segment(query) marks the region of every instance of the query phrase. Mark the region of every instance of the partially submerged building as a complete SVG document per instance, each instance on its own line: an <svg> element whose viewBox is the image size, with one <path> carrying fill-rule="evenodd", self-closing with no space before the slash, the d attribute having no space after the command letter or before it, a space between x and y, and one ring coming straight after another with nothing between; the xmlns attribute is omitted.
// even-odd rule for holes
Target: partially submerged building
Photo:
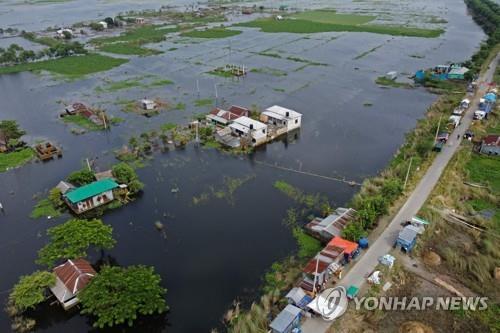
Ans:
<svg viewBox="0 0 500 333"><path fill-rule="evenodd" d="M76 259L74 260L68 260L63 264L55 267L53 271L56 277L56 282L54 286L50 287L51 291L66 311L79 303L77 296L77 294L85 288L92 278L96 276L96 272L92 267L89 262L83 259Z"/></svg>
<svg viewBox="0 0 500 333"><path fill-rule="evenodd" d="M76 214L80 214L113 201L115 199L113 191L121 186L126 186L124 185L120 185L110 178L105 178L68 191L63 196L63 198L71 210Z"/></svg>
<svg viewBox="0 0 500 333"><path fill-rule="evenodd" d="M144 110L154 110L156 107L157 106L155 101L147 99L143 99L142 101L141 99L141 105Z"/></svg>
<svg viewBox="0 0 500 333"><path fill-rule="evenodd" d="M301 122L302 114L290 109L289 109L276 105L268 108L262 112L261 117L261 121L270 125L285 129L285 133L301 127Z"/></svg>
<svg viewBox="0 0 500 333"><path fill-rule="evenodd" d="M243 116L234 120L229 126L231 130L232 134L243 139L248 145L253 146L257 146L267 142L267 125L263 123L250 118L245 116Z"/></svg>
<svg viewBox="0 0 500 333"><path fill-rule="evenodd" d="M350 208L346 208L338 207L334 213L322 219L317 217L316 217L310 222L306 224L305 229L314 236L324 241L329 241L335 236L341 236L342 230L351 222L357 217L357 213L354 209Z"/></svg>

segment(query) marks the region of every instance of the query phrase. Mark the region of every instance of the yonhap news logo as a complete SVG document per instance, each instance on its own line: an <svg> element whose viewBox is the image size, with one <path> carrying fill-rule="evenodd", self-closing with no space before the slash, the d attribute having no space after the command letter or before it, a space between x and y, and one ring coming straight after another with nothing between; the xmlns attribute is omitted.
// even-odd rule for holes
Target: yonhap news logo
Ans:
<svg viewBox="0 0 500 333"><path fill-rule="evenodd" d="M348 303L347 293L345 288L341 286L337 286L339 287L325 289L316 299L316 304L318 311L322 316L324 320L331 321L339 317L344 314L347 309Z"/></svg>

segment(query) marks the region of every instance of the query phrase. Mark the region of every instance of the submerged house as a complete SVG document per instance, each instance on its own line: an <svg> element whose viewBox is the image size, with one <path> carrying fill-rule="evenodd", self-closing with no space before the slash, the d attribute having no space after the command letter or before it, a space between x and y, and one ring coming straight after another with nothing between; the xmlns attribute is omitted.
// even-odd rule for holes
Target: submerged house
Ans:
<svg viewBox="0 0 500 333"><path fill-rule="evenodd" d="M81 259L67 260L64 264L55 267L53 271L56 277L56 282L54 286L50 287L51 291L66 311L79 303L77 296L80 291L84 289L93 277L97 274L88 261Z"/></svg>
<svg viewBox="0 0 500 333"><path fill-rule="evenodd" d="M257 146L266 142L267 140L267 125L261 122L257 121L245 116L243 116L234 120L229 126L233 135L248 140L251 146Z"/></svg>
<svg viewBox="0 0 500 333"><path fill-rule="evenodd" d="M85 212L110 202L114 200L113 191L121 186L111 178L105 178L66 192L63 196L65 201L72 211L78 214Z"/></svg>
<svg viewBox="0 0 500 333"><path fill-rule="evenodd" d="M285 133L301 127L301 122L302 114L290 109L289 109L276 105L268 108L261 114L261 121L273 126L285 128Z"/></svg>
<svg viewBox="0 0 500 333"><path fill-rule="evenodd" d="M335 236L340 236L342 231L346 225L353 221L356 217L357 213L354 209L350 208L346 208L338 207L334 213L322 219L317 217L315 218L305 226L306 230L316 237L324 241L329 241Z"/></svg>

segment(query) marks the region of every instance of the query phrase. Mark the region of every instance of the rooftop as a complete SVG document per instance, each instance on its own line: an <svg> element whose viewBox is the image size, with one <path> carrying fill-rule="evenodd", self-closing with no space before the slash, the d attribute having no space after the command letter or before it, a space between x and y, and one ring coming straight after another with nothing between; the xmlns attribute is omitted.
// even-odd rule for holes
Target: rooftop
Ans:
<svg viewBox="0 0 500 333"><path fill-rule="evenodd" d="M263 129L267 128L267 125L263 123L250 118L245 116L243 116L236 119L235 119L233 124L238 124L245 127L250 128L251 125L253 125L253 129L256 130Z"/></svg>
<svg viewBox="0 0 500 333"><path fill-rule="evenodd" d="M83 259L67 260L65 263L54 268L54 273L71 293L76 294L85 287L96 274L95 270L92 267L89 262Z"/></svg>
<svg viewBox="0 0 500 333"><path fill-rule="evenodd" d="M95 196L102 193L113 189L119 186L115 181L109 178L106 178L101 180L85 185L73 190L68 192L65 196L71 203L76 203Z"/></svg>
<svg viewBox="0 0 500 333"><path fill-rule="evenodd" d="M500 135L487 135L483 140L483 144L488 145L493 145L500 146Z"/></svg>
<svg viewBox="0 0 500 333"><path fill-rule="evenodd" d="M330 246L335 246L344 249L344 253L350 254L358 248L358 244L344 239L340 237L336 236L327 244Z"/></svg>
<svg viewBox="0 0 500 333"><path fill-rule="evenodd" d="M266 111L272 112L276 114L280 115L284 117L291 118L291 119L296 118L301 116L303 115L293 110L289 109L276 105L273 106L268 108L267 107ZM288 112L288 116L287 114Z"/></svg>
<svg viewBox="0 0 500 333"><path fill-rule="evenodd" d="M271 323L270 328L279 332L286 332L289 327L295 320L299 315L302 310L290 304L285 307Z"/></svg>

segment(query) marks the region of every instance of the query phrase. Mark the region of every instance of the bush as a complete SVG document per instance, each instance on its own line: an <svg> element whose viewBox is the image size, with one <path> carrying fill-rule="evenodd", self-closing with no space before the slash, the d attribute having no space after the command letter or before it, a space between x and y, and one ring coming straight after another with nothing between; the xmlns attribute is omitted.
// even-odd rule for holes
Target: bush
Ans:
<svg viewBox="0 0 500 333"><path fill-rule="evenodd" d="M93 172L87 169L81 169L83 170L76 171L72 173L68 176L67 181L77 186L80 186L85 185L91 183L95 181L95 176Z"/></svg>
<svg viewBox="0 0 500 333"><path fill-rule="evenodd" d="M45 292L47 288L55 284L56 280L53 273L44 271L36 271L30 275L22 276L17 284L13 288L9 296L9 309L12 315L17 315L29 309L33 309L38 304L45 300Z"/></svg>
<svg viewBox="0 0 500 333"><path fill-rule="evenodd" d="M131 166L123 162L116 165L112 168L112 172L117 181L122 184L126 184L130 193L135 194L139 192L145 185L141 182L140 182L136 172Z"/></svg>

